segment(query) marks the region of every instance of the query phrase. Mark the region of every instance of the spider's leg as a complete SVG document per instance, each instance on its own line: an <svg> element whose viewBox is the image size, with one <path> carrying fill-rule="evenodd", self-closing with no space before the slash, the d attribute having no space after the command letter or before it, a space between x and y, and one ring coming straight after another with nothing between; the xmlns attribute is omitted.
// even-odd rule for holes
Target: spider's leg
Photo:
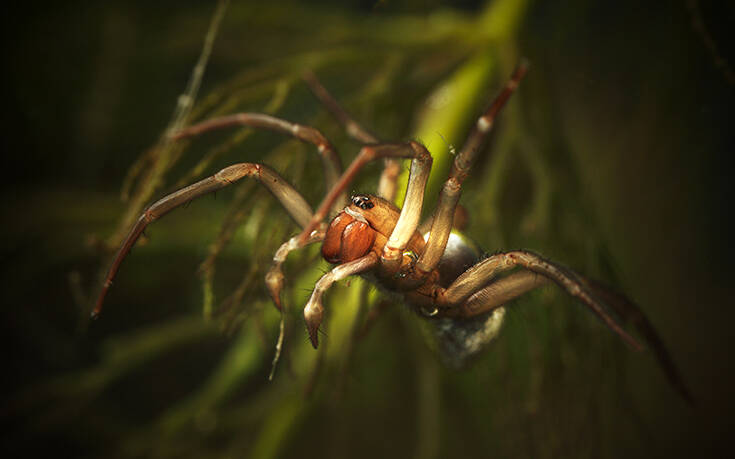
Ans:
<svg viewBox="0 0 735 459"><path fill-rule="evenodd" d="M337 266L320 278L315 287L304 309L304 315L310 339L314 348L318 348L318 329L322 321L324 311L322 298L325 291L330 288L333 283L351 275L358 274L369 270L375 267L378 263L378 257L373 251L366 255L355 260Z"/></svg>
<svg viewBox="0 0 735 459"><path fill-rule="evenodd" d="M398 160L389 158L385 160L384 167L379 181L378 190L378 195L386 200L394 202L397 190L397 183L401 170L401 162Z"/></svg>
<svg viewBox="0 0 735 459"><path fill-rule="evenodd" d="M461 193L461 186L469 173L483 142L492 128L496 117L527 72L527 64L523 61L516 69L507 84L490 106L477 121L464 144L463 148L455 157L449 176L441 190L437 207L434 213L430 234L426 247L416 264L416 269L419 276L424 276L437 266L446 246L452 227L455 209Z"/></svg>
<svg viewBox="0 0 735 459"><path fill-rule="evenodd" d="M406 202L415 204L413 206L405 205L400 217L394 233L408 241L416 228L420 214L424 189L429 173L432 160L428 151L421 145L415 142L398 144L386 144L370 145L363 147L355 158L342 175L335 186L328 193L314 214L311 220L301 233L300 238L306 239L325 217L334 204L335 200L340 196L362 168L371 161L384 158L405 158L412 159L411 174L411 179L407 188ZM411 227L411 234L403 234ZM409 199L419 198L417 202ZM395 231L402 228L397 234Z"/></svg>
<svg viewBox="0 0 735 459"><path fill-rule="evenodd" d="M596 280L588 278L582 278L583 282L598 296L604 299L605 303L612 307L624 322L629 322L645 340L651 349L663 371L671 384L688 402L693 403L694 399L672 359L661 338L650 321L636 303L609 287Z"/></svg>
<svg viewBox="0 0 735 459"><path fill-rule="evenodd" d="M412 161L404 203L397 223L383 249L380 260L382 265L389 271L397 271L400 266L403 256L403 252L418 226L421 214L425 189L432 166L432 157L424 146L415 142L410 142L410 146L416 155Z"/></svg>
<svg viewBox="0 0 735 459"><path fill-rule="evenodd" d="M342 173L342 165L335 149L326 137L315 128L290 122L273 116L259 113L238 113L230 115L212 119L188 127L171 135L173 140L195 136L210 131L235 126L246 126L270 130L292 136L304 142L312 144L317 147L323 166L327 190L331 190ZM346 202L346 196L342 195L335 201L341 208Z"/></svg>
<svg viewBox="0 0 735 459"><path fill-rule="evenodd" d="M245 177L251 177L261 182L278 200L297 224L302 227L309 223L312 215L311 208L299 192L294 189L289 183L273 170L266 166L254 163L239 163L223 169L212 176L204 179L194 184L172 193L155 202L145 210L130 230L114 258L106 276L92 314L94 318L100 313L106 294L122 262L146 227L151 223L174 209L191 201L201 196L221 189Z"/></svg>
<svg viewBox="0 0 735 459"><path fill-rule="evenodd" d="M461 308L469 316L475 315L480 312L487 312L499 307L528 292L549 282L547 278L531 271L518 271L501 278L493 282L474 293L465 301Z"/></svg>
<svg viewBox="0 0 735 459"><path fill-rule="evenodd" d="M307 71L301 76L307 84L309 88L314 95L343 127L348 135L357 141L364 144L377 144L381 141L372 133L359 124L336 100L321 83L313 72Z"/></svg>
<svg viewBox="0 0 735 459"><path fill-rule="evenodd" d="M337 101L320 82L314 73L309 71L303 74L303 78L312 92L342 126L350 137L363 144L376 144L381 143L377 136L366 129L353 118ZM398 177L400 173L401 163L399 160L392 158L384 158L384 168L380 178L378 189L378 195L383 198L392 202L395 197Z"/></svg>
<svg viewBox="0 0 735 459"><path fill-rule="evenodd" d="M485 312L493 308L492 305L480 310L469 308L466 306L468 299L493 282L499 282L498 276L503 273L518 267L510 261L504 254L496 254L480 261L466 270L453 281L450 286L445 289L440 289L437 298L437 305L441 307L451 306L455 306L461 309L460 315L467 316L471 316ZM498 302L498 306L502 304Z"/></svg>
<svg viewBox="0 0 735 459"><path fill-rule="evenodd" d="M637 349L642 348L633 338L622 330L615 320L604 310L603 305L612 309L623 323L630 323L643 338L650 348L670 383L687 401L692 402L693 398L662 340L649 320L639 306L623 295L614 291L600 282L580 275L568 269L553 263L527 251L516 251L494 255L484 260L469 269L461 275L445 290L440 290L437 300L438 305L458 307L460 316L468 317L490 311L551 280L582 301L589 307L614 331L624 340ZM520 265L526 269L495 280L500 273L515 268Z"/></svg>
<svg viewBox="0 0 735 459"><path fill-rule="evenodd" d="M531 275L520 276L520 273L515 273L493 282L498 274L516 267L521 267L535 274L548 278L584 304L624 341L638 351L643 348L606 310L607 303L604 298L599 298L576 273L562 266L545 259L531 251L519 250L496 254L480 262L461 275L444 291L438 291L437 305L456 306L460 308L460 315L471 316L491 310L543 283Z"/></svg>

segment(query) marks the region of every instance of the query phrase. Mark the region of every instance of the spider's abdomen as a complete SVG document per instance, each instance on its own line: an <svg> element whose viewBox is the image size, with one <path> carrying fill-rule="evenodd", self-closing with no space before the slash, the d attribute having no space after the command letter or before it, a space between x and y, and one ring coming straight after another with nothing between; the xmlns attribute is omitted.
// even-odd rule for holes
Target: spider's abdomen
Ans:
<svg viewBox="0 0 735 459"><path fill-rule="evenodd" d="M464 272L479 261L482 255L481 251L477 245L462 234L456 231L451 231L445 250L441 257L437 270L439 271L439 284L446 288ZM428 240L429 232L424 235L425 240Z"/></svg>
<svg viewBox="0 0 735 459"><path fill-rule="evenodd" d="M322 247L322 254L325 260L331 263L338 264L349 262L359 258L367 254L373 247L377 234L364 219L358 219L359 215L352 215L346 211L342 211L332 220L326 232Z"/></svg>

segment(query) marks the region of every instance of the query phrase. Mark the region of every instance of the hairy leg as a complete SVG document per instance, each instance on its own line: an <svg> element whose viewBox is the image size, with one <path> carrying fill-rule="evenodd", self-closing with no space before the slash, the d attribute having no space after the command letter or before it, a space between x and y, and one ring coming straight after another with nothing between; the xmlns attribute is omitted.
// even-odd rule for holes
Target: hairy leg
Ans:
<svg viewBox="0 0 735 459"><path fill-rule="evenodd" d="M253 163L239 163L223 169L212 176L168 195L149 206L138 219L124 240L115 257L109 269L92 313L92 317L96 317L101 311L105 296L124 259L148 225L174 209L199 197L218 190L232 184L245 177L251 177L261 182L278 200L297 224L302 227L310 221L312 214L311 208L298 191L294 188L278 174L267 166Z"/></svg>
<svg viewBox="0 0 735 459"><path fill-rule="evenodd" d="M469 317L491 311L536 288L545 285L549 284L549 279L536 273L529 271L518 271L501 278L493 282L470 295L461 306L462 316Z"/></svg>
<svg viewBox="0 0 735 459"><path fill-rule="evenodd" d="M670 383L688 402L693 403L694 399L683 378L660 337L650 321L636 303L611 288L596 280L583 277L582 281L598 296L604 299L605 303L611 306L622 320L631 324L644 339L650 348Z"/></svg>
<svg viewBox="0 0 735 459"><path fill-rule="evenodd" d="M270 130L294 137L304 142L312 144L317 147L323 166L327 190L332 189L342 172L342 165L335 149L325 136L315 128L290 122L276 117L260 113L238 113L230 115L212 119L190 126L171 135L174 140L196 136L209 131L235 126L245 126ZM346 204L346 196L342 195L335 202L340 206Z"/></svg>
<svg viewBox="0 0 735 459"><path fill-rule="evenodd" d="M457 278L453 284L440 294L440 304L454 306L461 311L451 311L464 317L470 317L493 310L535 288L545 284L550 280L554 281L568 292L579 298L625 341L638 350L642 347L628 335L620 333L620 328L600 305L604 304L615 312L622 322L631 324L646 342L670 383L688 402L693 403L693 397L658 333L638 305L626 297L598 281L580 275L529 252L517 251L493 256L477 264ZM521 266L529 270L518 271L497 280L499 273Z"/></svg>
<svg viewBox="0 0 735 459"><path fill-rule="evenodd" d="M490 106L476 122L462 149L455 157L449 176L440 193L439 201L433 217L429 238L424 252L416 263L417 274L423 277L437 266L446 246L451 231L454 214L461 192L461 187L472 167L482 144L493 125L496 117L527 72L527 65L523 61L515 71L510 80Z"/></svg>
<svg viewBox="0 0 735 459"><path fill-rule="evenodd" d="M304 81L307 83L311 91L333 116L344 128L348 135L359 142L365 144L376 144L381 143L378 137L362 126L340 105L321 83L313 72L306 72L303 76ZM378 189L378 195L383 198L389 201L393 201L396 194L397 180L400 173L401 163L399 160L392 158L384 158L384 168L380 178Z"/></svg>
<svg viewBox="0 0 735 459"><path fill-rule="evenodd" d="M499 285L493 286L493 281L501 273L517 267L521 267L554 282L572 296L576 297L594 313L614 332L624 341L637 350L643 349L639 342L625 331L621 326L606 310L607 303L590 289L581 277L569 269L545 259L530 251L519 250L496 254L480 262L458 277L446 290L440 289L437 295L437 307L459 308L460 310L448 313L471 316L490 310L500 305L499 300L508 301L536 287L537 280L532 276L516 277L512 274L496 281Z"/></svg>

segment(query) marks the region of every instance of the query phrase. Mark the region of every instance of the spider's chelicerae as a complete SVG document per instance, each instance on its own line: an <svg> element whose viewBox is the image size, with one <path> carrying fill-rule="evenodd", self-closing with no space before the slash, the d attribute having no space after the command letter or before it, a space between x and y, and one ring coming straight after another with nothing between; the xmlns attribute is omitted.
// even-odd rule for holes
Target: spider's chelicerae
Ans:
<svg viewBox="0 0 735 459"><path fill-rule="evenodd" d="M624 341L637 351L643 348L623 327L619 320L631 322L648 343L672 384L688 399L688 393L656 332L637 306L625 297L594 281L528 250L501 251L483 258L480 251L452 229L462 186L497 116L526 73L528 67L522 63L490 106L477 120L462 148L455 156L451 171L441 190L437 206L429 222L419 227L425 188L432 163L432 156L420 142L384 143L353 120L311 73L304 78L316 96L346 129L349 135L365 145L344 172L332 145L318 130L260 113L241 113L205 121L174 134L173 140L224 127L240 125L271 130L292 136L316 147L322 160L328 192L315 213L297 190L271 168L258 163L240 163L224 168L214 175L164 197L146 209L125 238L109 269L93 312L94 317L99 314L106 294L123 260L148 225L170 211L198 197L223 188L247 176L257 180L268 189L303 230L279 247L265 281L276 308L282 309L280 294L284 284L282 266L289 252L322 241L321 253L326 260L336 266L319 279L304 309L304 318L312 346L318 347L318 331L324 315L323 296L333 283L352 275L361 275L402 298L404 302L426 319L434 322L445 355L453 365L460 365L481 348L497 331L502 322L506 303L544 284L554 283L584 304ZM360 194L347 198L344 192L365 164L382 158L385 164L376 195ZM402 210L393 204L400 165L399 159L411 159L410 173ZM324 220L330 213L335 215L327 224Z"/></svg>

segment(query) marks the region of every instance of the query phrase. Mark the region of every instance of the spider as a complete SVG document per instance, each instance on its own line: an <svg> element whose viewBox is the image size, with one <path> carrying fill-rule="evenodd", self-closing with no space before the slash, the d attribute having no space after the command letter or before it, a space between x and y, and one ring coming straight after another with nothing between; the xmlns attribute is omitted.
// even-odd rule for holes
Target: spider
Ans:
<svg viewBox="0 0 735 459"><path fill-rule="evenodd" d="M354 120L325 89L312 73L305 74L304 79L314 94L352 137L364 145L344 173L334 148L324 135L316 129L260 113L240 113L213 119L186 128L172 135L175 140L230 126L246 126L279 132L316 146L322 161L328 192L314 213L302 195L274 170L259 163L240 163L224 168L212 176L170 194L155 202L144 211L125 238L111 264L92 313L95 318L101 311L105 296L123 260L148 225L172 210L196 198L228 186L247 176L257 180L271 192L302 231L281 245L265 278L266 287L276 307L283 312L281 293L286 280L281 267L290 252L321 241L321 253L325 260L336 265L318 280L303 311L309 338L315 349L319 344L318 331L324 315L324 293L336 282L349 276L360 275L401 299L421 316L433 322L451 364L459 367L495 336L503 320L504 304L545 284L554 283L582 303L635 351L644 347L622 327L622 321L631 321L651 347L669 380L686 399L690 396L657 333L636 304L600 283L528 250L506 251L483 257L480 251L452 228L462 186L497 116L526 74L528 67L524 60L516 69L497 97L476 121L462 148L455 156L451 170L441 190L437 206L430 220L419 227L425 188L432 164L432 155L418 142L384 143ZM345 190L365 164L382 158L385 164L376 195L358 194L346 199ZM403 208L399 209L392 202L400 169L399 158L412 160ZM328 222L324 222L331 212L335 216Z"/></svg>

